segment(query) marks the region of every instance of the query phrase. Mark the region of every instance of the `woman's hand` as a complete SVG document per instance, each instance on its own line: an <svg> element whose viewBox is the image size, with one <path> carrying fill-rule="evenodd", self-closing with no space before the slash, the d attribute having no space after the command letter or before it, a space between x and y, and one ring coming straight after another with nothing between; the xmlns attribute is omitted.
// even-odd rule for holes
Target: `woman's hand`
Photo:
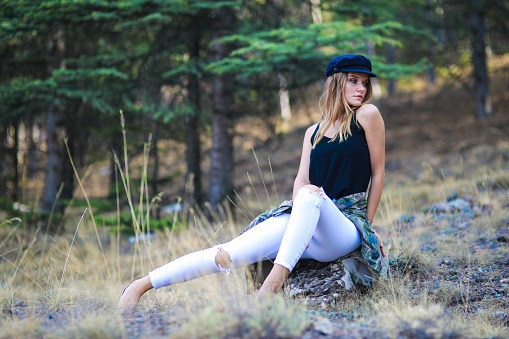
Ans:
<svg viewBox="0 0 509 339"><path fill-rule="evenodd" d="M380 244L381 254L382 252L383 257L386 257L386 255L384 247L382 240L380 236L377 232L373 230L373 231L375 235L378 239Z"/></svg>
<svg viewBox="0 0 509 339"><path fill-rule="evenodd" d="M309 177L310 155L312 147L311 140L312 135L318 125L316 124L309 127L306 132L304 138L301 159L298 172L294 182L294 184L292 200L295 199L298 189L310 183Z"/></svg>

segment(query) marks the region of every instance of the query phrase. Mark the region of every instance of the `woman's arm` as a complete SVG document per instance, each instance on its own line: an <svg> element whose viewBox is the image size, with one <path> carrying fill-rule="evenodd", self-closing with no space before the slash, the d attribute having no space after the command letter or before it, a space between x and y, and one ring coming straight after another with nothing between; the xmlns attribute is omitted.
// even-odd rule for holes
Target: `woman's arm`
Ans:
<svg viewBox="0 0 509 339"><path fill-rule="evenodd" d="M307 129L304 139L303 144L301 159L298 172L294 182L293 195L292 199L294 199L297 192L299 188L303 187L305 185L310 184L309 177L310 153L312 148L311 139L313 133L316 128L317 124L315 124Z"/></svg>
<svg viewBox="0 0 509 339"><path fill-rule="evenodd" d="M360 107L357 111L357 118L364 130L369 151L370 157L372 175L370 187L368 195L367 216L371 224L381 197L385 173L385 129L382 117L378 109L374 105L368 104Z"/></svg>

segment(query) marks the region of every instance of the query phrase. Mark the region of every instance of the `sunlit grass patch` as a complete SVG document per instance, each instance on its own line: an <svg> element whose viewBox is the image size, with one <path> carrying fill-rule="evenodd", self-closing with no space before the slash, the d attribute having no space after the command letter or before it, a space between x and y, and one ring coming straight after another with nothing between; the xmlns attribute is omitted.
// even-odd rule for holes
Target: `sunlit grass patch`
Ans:
<svg viewBox="0 0 509 339"><path fill-rule="evenodd" d="M41 329L41 320L32 317L28 317L23 319L19 319L7 317L0 316L0 338L21 338L34 337L42 334L43 332Z"/></svg>
<svg viewBox="0 0 509 339"><path fill-rule="evenodd" d="M193 315L176 336L178 338L224 338L228 337L235 338L282 338L297 337L303 333L310 324L310 319L304 308L285 300L280 295L272 299L258 300L251 298L244 298L236 299L226 298L231 302L221 308L215 305L206 307Z"/></svg>
<svg viewBox="0 0 509 339"><path fill-rule="evenodd" d="M75 324L72 326L68 326L59 333L50 333L47 337L55 339L64 337L75 338L124 338L128 336L124 326L124 323L120 317L112 316L106 316L106 314L101 313L99 314L93 314L85 315L79 319L74 319Z"/></svg>
<svg viewBox="0 0 509 339"><path fill-rule="evenodd" d="M441 307L435 304L414 306L408 305L394 305L383 301L375 305L379 312L376 322L380 329L385 329L388 336L392 338L459 338L463 337L463 329L458 324L452 323L450 317L446 315Z"/></svg>

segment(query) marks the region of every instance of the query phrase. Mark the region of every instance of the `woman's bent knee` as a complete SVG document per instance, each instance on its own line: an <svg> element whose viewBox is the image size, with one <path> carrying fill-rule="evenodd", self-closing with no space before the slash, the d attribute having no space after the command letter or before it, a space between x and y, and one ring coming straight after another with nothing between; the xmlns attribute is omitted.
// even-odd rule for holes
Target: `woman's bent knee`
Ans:
<svg viewBox="0 0 509 339"><path fill-rule="evenodd" d="M300 188L299 189L295 198L297 200L299 196L299 193L304 192L308 193L315 196L322 198L326 198L327 197L325 192L324 192L323 188L313 185L309 184L307 185L305 185Z"/></svg>
<svg viewBox="0 0 509 339"><path fill-rule="evenodd" d="M322 192L322 189L320 187L310 184L306 184L308 185L305 185L300 188L299 187L299 192L302 189L306 189L312 192Z"/></svg>
<svg viewBox="0 0 509 339"><path fill-rule="evenodd" d="M230 256L228 252L227 252L221 248L219 248L219 250L215 257L215 262L218 267L222 268L227 269L231 268L232 261Z"/></svg>

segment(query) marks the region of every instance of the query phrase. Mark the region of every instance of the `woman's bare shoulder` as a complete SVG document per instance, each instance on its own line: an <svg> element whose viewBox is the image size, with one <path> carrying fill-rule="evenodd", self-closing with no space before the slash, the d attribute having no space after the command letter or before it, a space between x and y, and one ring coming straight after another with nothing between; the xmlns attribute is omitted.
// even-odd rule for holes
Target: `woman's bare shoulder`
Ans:
<svg viewBox="0 0 509 339"><path fill-rule="evenodd" d="M306 135L314 133L314 132L319 124L321 122L317 122L319 123L314 124L307 128L306 133Z"/></svg>
<svg viewBox="0 0 509 339"><path fill-rule="evenodd" d="M306 132L305 133L304 140L305 144L307 140L311 145L311 138L319 123L315 123L317 124L311 125L311 126L307 128Z"/></svg>
<svg viewBox="0 0 509 339"><path fill-rule="evenodd" d="M360 124L364 130L368 131L373 129L382 130L384 129L384 122L380 112L376 106L371 104L367 104L360 107L357 111L357 119Z"/></svg>
<svg viewBox="0 0 509 339"><path fill-rule="evenodd" d="M380 112L376 106L372 104L365 104L363 105L357 109L357 117L362 119L364 117L369 119L370 117L377 116L381 116Z"/></svg>

